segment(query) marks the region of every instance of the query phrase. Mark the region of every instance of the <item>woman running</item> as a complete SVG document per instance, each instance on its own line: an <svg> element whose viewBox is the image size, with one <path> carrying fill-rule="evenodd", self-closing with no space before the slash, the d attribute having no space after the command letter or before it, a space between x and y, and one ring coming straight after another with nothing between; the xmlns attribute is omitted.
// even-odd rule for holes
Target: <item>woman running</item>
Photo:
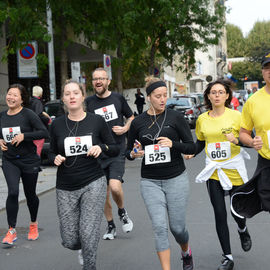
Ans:
<svg viewBox="0 0 270 270"><path fill-rule="evenodd" d="M205 147L206 157L206 167L196 178L196 182L206 182L207 187L211 203L214 209L216 228L223 253L224 253L222 263L217 270L230 270L234 268L234 263L230 245L229 233L225 200L226 190L230 195L236 187L241 185L248 180L247 174L244 161L244 158L249 158L247 153L239 146L239 136L241 112L230 109L230 105L232 97L229 81L219 80L209 83L204 93L204 98L208 111L200 115L196 123L197 149L196 154L201 152ZM246 220L237 216L233 213L231 213L237 224L242 246L244 251L249 251L252 245L249 233L246 226ZM194 156L185 156L187 160Z"/></svg>
<svg viewBox="0 0 270 270"><path fill-rule="evenodd" d="M190 154L195 153L195 145L188 125L181 113L170 109L166 109L167 93L167 88L165 82L157 78L149 77L146 80L146 88L147 98L150 103L150 108L145 112L136 117L133 121L129 132L126 156L131 160L135 158L142 157L141 178L140 186L142 196L151 219L155 237L156 250L163 270L170 270L170 250L168 238L168 233L167 216L168 216L170 229L182 251L183 270L193 270L193 261L191 251L188 243L189 237L185 222L186 220L186 211L189 194L189 181L181 153Z"/></svg>
<svg viewBox="0 0 270 270"><path fill-rule="evenodd" d="M67 109L68 113L54 120L51 126L50 135L51 135L50 158L58 168L57 172L56 189L57 209L60 222L60 230L63 246L72 250L79 250L79 260L82 257L81 263L84 270L96 270L96 256L98 244L100 236L100 228L106 196L107 183L102 170L97 160L102 152L109 156L116 156L119 152L118 146L116 146L106 123L101 116L90 113L84 111L84 106L85 92L80 84L74 81L70 80L65 83L63 88L62 97L64 104Z"/></svg>
<svg viewBox="0 0 270 270"><path fill-rule="evenodd" d="M31 219L28 236L28 240L35 240L39 237L38 228L37 217L39 205L39 200L36 194L36 186L38 177L40 162L40 158L36 153L36 147L32 140L47 138L48 134L47 130L37 115L31 110L24 107L28 105L29 97L27 92L23 85L19 84L13 84L8 87L6 98L6 103L9 109L0 113L0 145L3 152L2 163L2 167L8 188L8 195L6 203L6 210L9 229L6 235L2 241L3 244L9 245L13 245L17 238L16 227L17 217L19 206L18 202L19 192L19 182L21 177L28 208Z"/></svg>

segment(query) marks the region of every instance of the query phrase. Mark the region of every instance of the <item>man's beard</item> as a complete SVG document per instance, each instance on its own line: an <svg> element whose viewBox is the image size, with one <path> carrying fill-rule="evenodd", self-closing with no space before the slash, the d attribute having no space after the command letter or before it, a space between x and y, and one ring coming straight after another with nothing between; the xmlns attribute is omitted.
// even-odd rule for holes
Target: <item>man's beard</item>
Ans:
<svg viewBox="0 0 270 270"><path fill-rule="evenodd" d="M105 93L107 89L103 86L101 90L98 90L94 89L96 94L100 96L101 96Z"/></svg>

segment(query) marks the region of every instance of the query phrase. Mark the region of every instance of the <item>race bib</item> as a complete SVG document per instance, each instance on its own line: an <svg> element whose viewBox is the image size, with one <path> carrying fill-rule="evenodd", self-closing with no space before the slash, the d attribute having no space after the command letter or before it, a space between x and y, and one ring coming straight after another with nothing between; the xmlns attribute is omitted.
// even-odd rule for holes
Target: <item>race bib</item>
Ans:
<svg viewBox="0 0 270 270"><path fill-rule="evenodd" d="M209 143L207 146L208 156L209 156L211 160L225 160L231 157L231 149L230 142L219 142L215 143Z"/></svg>
<svg viewBox="0 0 270 270"><path fill-rule="evenodd" d="M155 164L162 163L166 163L171 161L171 158L170 151L169 147L161 147L160 145L156 144L154 145L149 145L145 146L145 165Z"/></svg>
<svg viewBox="0 0 270 270"><path fill-rule="evenodd" d="M92 147L92 136L82 136L80 137L66 137L64 141L65 155L68 156L74 156L78 155L87 154L88 150Z"/></svg>
<svg viewBox="0 0 270 270"><path fill-rule="evenodd" d="M111 121L118 118L118 115L116 110L114 104L112 104L95 110L95 114L101 115L105 120L107 122Z"/></svg>
<svg viewBox="0 0 270 270"><path fill-rule="evenodd" d="M20 126L15 126L17 127L2 128L2 132L3 138L5 141L5 142L10 143L15 136L22 133L21 132Z"/></svg>
<svg viewBox="0 0 270 270"><path fill-rule="evenodd" d="M269 150L270 148L270 130L267 131L268 144Z"/></svg>

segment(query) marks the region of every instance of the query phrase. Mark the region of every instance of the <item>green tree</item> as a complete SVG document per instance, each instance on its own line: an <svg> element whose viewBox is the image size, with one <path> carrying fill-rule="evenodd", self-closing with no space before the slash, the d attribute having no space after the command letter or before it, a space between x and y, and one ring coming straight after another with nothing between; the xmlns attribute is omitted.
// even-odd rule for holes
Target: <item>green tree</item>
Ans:
<svg viewBox="0 0 270 270"><path fill-rule="evenodd" d="M228 24L226 25L227 39L227 54L229 58L242 57L244 57L245 41L245 39L241 30L239 27L232 24Z"/></svg>

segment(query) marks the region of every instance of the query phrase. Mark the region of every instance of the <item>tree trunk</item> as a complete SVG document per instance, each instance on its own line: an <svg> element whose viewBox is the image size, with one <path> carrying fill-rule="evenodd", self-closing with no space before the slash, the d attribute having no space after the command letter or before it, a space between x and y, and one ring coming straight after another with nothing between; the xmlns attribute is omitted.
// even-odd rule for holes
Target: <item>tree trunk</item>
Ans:
<svg viewBox="0 0 270 270"><path fill-rule="evenodd" d="M61 76L61 89L62 87L67 79L68 79L68 63L67 50L66 43L67 39L66 26L62 27L60 45L60 66ZM61 21L64 22L64 20Z"/></svg>
<svg viewBox="0 0 270 270"><path fill-rule="evenodd" d="M154 67L155 63L155 59L156 47L155 43L154 43L151 48L150 54L150 58L149 73L150 75L154 75L154 71L155 65Z"/></svg>
<svg viewBox="0 0 270 270"><path fill-rule="evenodd" d="M119 61L118 60L117 69L117 84L118 92L122 94L123 92L122 75L122 53L120 44L119 43L117 50L117 57Z"/></svg>

